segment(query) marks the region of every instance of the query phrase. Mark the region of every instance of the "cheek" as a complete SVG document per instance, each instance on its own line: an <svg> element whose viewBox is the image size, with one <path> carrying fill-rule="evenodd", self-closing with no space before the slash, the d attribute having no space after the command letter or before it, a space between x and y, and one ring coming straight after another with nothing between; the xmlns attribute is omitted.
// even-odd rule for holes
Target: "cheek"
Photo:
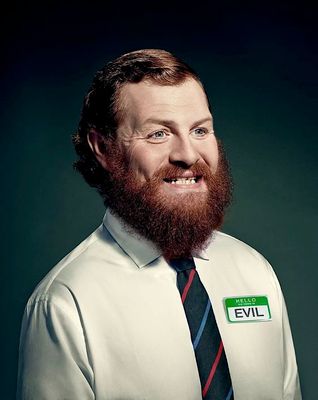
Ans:
<svg viewBox="0 0 318 400"><path fill-rule="evenodd" d="M161 165L161 158L156 153L152 152L147 149L136 148L130 153L129 162L130 167L135 173L138 177L146 179L151 177L154 173Z"/></svg>
<svg viewBox="0 0 318 400"><path fill-rule="evenodd" d="M218 158L219 160L218 152L218 148L217 143L214 137L213 138L213 139L207 143L203 144L205 145L201 147L201 156L205 162L209 165L213 172L215 172L218 164Z"/></svg>

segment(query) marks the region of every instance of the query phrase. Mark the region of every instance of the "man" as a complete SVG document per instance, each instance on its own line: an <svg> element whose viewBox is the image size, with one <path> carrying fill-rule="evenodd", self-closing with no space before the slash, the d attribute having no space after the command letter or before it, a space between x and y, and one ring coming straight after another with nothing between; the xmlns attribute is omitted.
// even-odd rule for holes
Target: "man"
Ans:
<svg viewBox="0 0 318 400"><path fill-rule="evenodd" d="M224 152L214 134L212 117L207 97L199 78L191 68L168 52L161 50L141 50L126 54L109 63L97 74L85 99L79 128L73 139L79 158L75 165L90 185L97 188L107 207L103 223L98 229L50 271L31 296L25 311L21 334L18 391L18 399L88 399L105 400L118 399L181 400L213 399L260 400L301 400L294 350L285 305L278 281L270 265L259 253L240 241L219 231L225 211L231 199L231 181Z"/></svg>

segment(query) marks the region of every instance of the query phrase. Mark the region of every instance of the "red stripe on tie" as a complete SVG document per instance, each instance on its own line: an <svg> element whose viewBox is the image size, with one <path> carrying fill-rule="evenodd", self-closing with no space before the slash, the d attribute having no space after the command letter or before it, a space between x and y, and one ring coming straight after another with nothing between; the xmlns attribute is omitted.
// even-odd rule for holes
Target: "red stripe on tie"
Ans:
<svg viewBox="0 0 318 400"><path fill-rule="evenodd" d="M182 301L183 304L185 300L188 292L192 283L194 276L196 272L196 270L194 269L192 269L189 275L189 278L187 283L184 289L181 297Z"/></svg>
<svg viewBox="0 0 318 400"><path fill-rule="evenodd" d="M222 354L223 348L223 344L221 340L219 347L216 357L213 364L210 372L206 383L202 392L203 397L205 397L208 391L213 378L220 360Z"/></svg>

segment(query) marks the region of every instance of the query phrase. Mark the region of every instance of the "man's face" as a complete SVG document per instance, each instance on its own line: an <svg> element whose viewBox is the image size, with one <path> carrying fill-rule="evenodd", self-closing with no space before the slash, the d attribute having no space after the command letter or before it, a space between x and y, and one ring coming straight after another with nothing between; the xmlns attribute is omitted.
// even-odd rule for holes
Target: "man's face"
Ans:
<svg viewBox="0 0 318 400"><path fill-rule="evenodd" d="M231 195L231 181L222 147L218 145L213 132L212 118L203 89L195 80L189 79L178 86L160 86L153 83L143 82L136 84L127 84L122 90L120 97L122 108L122 120L118 127L116 141L108 144L108 150L101 162L108 171L108 178L105 182L106 203L127 225L158 246L167 258L172 258L191 255L205 247L213 230L221 226L225 209L229 203Z"/></svg>
<svg viewBox="0 0 318 400"><path fill-rule="evenodd" d="M203 178L190 171L193 164L205 164L212 172L216 171L218 159L218 149L213 130L212 118L204 91L197 81L193 79L188 79L178 86L160 86L154 83L145 81L135 84L128 84L123 87L120 98L124 105L123 119L118 128L117 134L118 142L126 156L130 168L134 173L139 182L145 182L152 178L159 169L171 166L182 167L176 176L163 177L159 190L165 193L168 198L185 193L207 192L207 185Z"/></svg>

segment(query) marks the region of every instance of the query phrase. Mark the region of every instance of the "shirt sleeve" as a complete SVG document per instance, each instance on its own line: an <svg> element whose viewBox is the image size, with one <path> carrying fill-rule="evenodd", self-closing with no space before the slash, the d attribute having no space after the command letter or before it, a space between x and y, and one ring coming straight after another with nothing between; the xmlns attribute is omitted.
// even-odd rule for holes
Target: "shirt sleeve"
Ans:
<svg viewBox="0 0 318 400"><path fill-rule="evenodd" d="M293 342L288 316L285 303L284 298L282 298L282 302L283 308L282 313L283 335L283 339L284 369L284 395L283 400L301 400L302 398L301 393L298 373L296 360Z"/></svg>
<svg viewBox="0 0 318 400"><path fill-rule="evenodd" d="M298 371L294 347L289 321L286 305L279 281L276 275L268 261L266 259L266 263L271 273L274 284L276 288L277 292L278 299L281 305L282 325L282 356L284 372L283 393L283 400L302 400L302 398L299 380Z"/></svg>
<svg viewBox="0 0 318 400"><path fill-rule="evenodd" d="M85 336L80 317L77 311L76 306L71 294L65 295L68 290L64 290L64 299L41 298L28 303L24 313L21 332L19 354L19 366L17 392L17 400L55 400L59 399L78 400L91 400L95 399L93 387L93 372L89 362L85 341Z"/></svg>

